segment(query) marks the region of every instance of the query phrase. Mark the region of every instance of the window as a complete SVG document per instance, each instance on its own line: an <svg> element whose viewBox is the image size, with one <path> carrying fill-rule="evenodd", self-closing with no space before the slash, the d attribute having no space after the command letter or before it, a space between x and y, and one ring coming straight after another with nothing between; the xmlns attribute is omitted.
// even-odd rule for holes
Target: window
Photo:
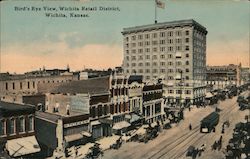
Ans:
<svg viewBox="0 0 250 159"><path fill-rule="evenodd" d="M163 52L165 51L165 47L160 47L160 51Z"/></svg>
<svg viewBox="0 0 250 159"><path fill-rule="evenodd" d="M168 47L168 51L173 51L173 47L171 46L172 47Z"/></svg>
<svg viewBox="0 0 250 159"><path fill-rule="evenodd" d="M157 55L153 55L153 59L157 59Z"/></svg>
<svg viewBox="0 0 250 159"><path fill-rule="evenodd" d="M6 125L4 120L1 120L0 123L0 136L2 136L6 134L6 130L4 129L6 129Z"/></svg>
<svg viewBox="0 0 250 159"><path fill-rule="evenodd" d="M157 48L153 48L153 52L157 52Z"/></svg>
<svg viewBox="0 0 250 159"><path fill-rule="evenodd" d="M136 60L136 56L132 56L132 60Z"/></svg>
<svg viewBox="0 0 250 159"><path fill-rule="evenodd" d="M157 69L153 69L153 73L157 73Z"/></svg>
<svg viewBox="0 0 250 159"><path fill-rule="evenodd" d="M188 34L189 36L189 31L188 30L185 32L187 36Z"/></svg>
<svg viewBox="0 0 250 159"><path fill-rule="evenodd" d="M183 65L182 64L181 61L178 61L176 64L179 66Z"/></svg>
<svg viewBox="0 0 250 159"><path fill-rule="evenodd" d="M128 42L129 41L129 37L126 37L126 41Z"/></svg>
<svg viewBox="0 0 250 159"><path fill-rule="evenodd" d="M139 56L138 60L139 58L139 60L143 60L143 56Z"/></svg>
<svg viewBox="0 0 250 159"><path fill-rule="evenodd" d="M30 88L30 82L26 83L29 84L27 86L29 90Z"/></svg>
<svg viewBox="0 0 250 159"><path fill-rule="evenodd" d="M152 45L157 45L158 43L156 40L154 41L152 41Z"/></svg>
<svg viewBox="0 0 250 159"><path fill-rule="evenodd" d="M176 31L176 35L179 36L181 36L181 31Z"/></svg>
<svg viewBox="0 0 250 159"><path fill-rule="evenodd" d="M136 50L134 49L133 48L132 53L136 53Z"/></svg>
<svg viewBox="0 0 250 159"><path fill-rule="evenodd" d="M161 73L165 73L165 69L161 69Z"/></svg>
<svg viewBox="0 0 250 159"><path fill-rule="evenodd" d="M168 32L168 36L173 36L173 31L169 31L171 32Z"/></svg>
<svg viewBox="0 0 250 159"><path fill-rule="evenodd" d="M165 44L165 40L160 40L160 44Z"/></svg>
<svg viewBox="0 0 250 159"><path fill-rule="evenodd" d="M143 42L139 42L138 44L139 46L143 46Z"/></svg>
<svg viewBox="0 0 250 159"><path fill-rule="evenodd" d="M189 38L185 38L185 42L188 43L189 43Z"/></svg>
<svg viewBox="0 0 250 159"><path fill-rule="evenodd" d="M191 91L189 90L185 90L185 94L191 94Z"/></svg>
<svg viewBox="0 0 250 159"><path fill-rule="evenodd" d="M186 72L189 72L189 69L186 69Z"/></svg>
<svg viewBox="0 0 250 159"><path fill-rule="evenodd" d="M168 91L169 94L173 94L175 92L172 90L168 90Z"/></svg>
<svg viewBox="0 0 250 159"><path fill-rule="evenodd" d="M153 38L157 38L157 33L154 33L153 36Z"/></svg>
<svg viewBox="0 0 250 159"><path fill-rule="evenodd" d="M6 90L8 90L8 83L6 83L5 88L6 86Z"/></svg>
<svg viewBox="0 0 250 159"><path fill-rule="evenodd" d="M139 73L143 73L143 70L141 69L139 69Z"/></svg>
<svg viewBox="0 0 250 159"><path fill-rule="evenodd" d="M33 124L34 120L33 122L33 116L29 116L28 119L28 131L33 131L34 129Z"/></svg>
<svg viewBox="0 0 250 159"><path fill-rule="evenodd" d="M182 90L176 90L176 94L182 94Z"/></svg>
<svg viewBox="0 0 250 159"><path fill-rule="evenodd" d="M153 66L157 66L157 62L153 62Z"/></svg>
<svg viewBox="0 0 250 159"><path fill-rule="evenodd" d="M186 76L185 79L188 80L189 80L189 76Z"/></svg>
<svg viewBox="0 0 250 159"><path fill-rule="evenodd" d="M150 48L146 48L145 52L150 52Z"/></svg>
<svg viewBox="0 0 250 159"><path fill-rule="evenodd" d="M160 58L163 59L165 58L165 55L160 55Z"/></svg>
<svg viewBox="0 0 250 159"><path fill-rule="evenodd" d="M143 66L143 63L139 63L139 66Z"/></svg>
<svg viewBox="0 0 250 159"><path fill-rule="evenodd" d="M142 35L138 35L138 39L142 40L140 39L142 39Z"/></svg>
<svg viewBox="0 0 250 159"><path fill-rule="evenodd" d="M147 33L145 36L146 39L149 39L150 37L149 33L148 35Z"/></svg>
<svg viewBox="0 0 250 159"><path fill-rule="evenodd" d="M186 61L186 65L189 65L189 61Z"/></svg>
<svg viewBox="0 0 250 159"><path fill-rule="evenodd" d="M146 59L150 59L150 55L146 55Z"/></svg>
<svg viewBox="0 0 250 159"><path fill-rule="evenodd" d="M165 32L160 32L160 37L165 37Z"/></svg>
<svg viewBox="0 0 250 159"><path fill-rule="evenodd" d="M14 91L15 89L15 83L14 82L12 83L13 89Z"/></svg>
<svg viewBox="0 0 250 159"><path fill-rule="evenodd" d="M35 88L35 81L33 81L33 88ZM54 81L53 82L54 84Z"/></svg>
<svg viewBox="0 0 250 159"><path fill-rule="evenodd" d="M129 56L126 56L126 60L129 60Z"/></svg>
<svg viewBox="0 0 250 159"><path fill-rule="evenodd" d="M168 62L168 65L171 66L174 64L172 62Z"/></svg>
<svg viewBox="0 0 250 159"><path fill-rule="evenodd" d="M176 39L176 43L181 43L182 40L180 39Z"/></svg>
<svg viewBox="0 0 250 159"><path fill-rule="evenodd" d="M189 54L186 54L186 58L190 57L189 56Z"/></svg>
<svg viewBox="0 0 250 159"><path fill-rule="evenodd" d="M148 62L146 62L146 66L150 66L150 63Z"/></svg>
<svg viewBox="0 0 250 159"><path fill-rule="evenodd" d="M150 73L150 69L146 69L146 73Z"/></svg>
<svg viewBox="0 0 250 159"><path fill-rule="evenodd" d="M187 52L189 50L189 46L186 46L185 49Z"/></svg>
<svg viewBox="0 0 250 159"><path fill-rule="evenodd" d="M25 132L25 121L23 117L22 116L19 120L19 132Z"/></svg>
<svg viewBox="0 0 250 159"><path fill-rule="evenodd" d="M173 80L173 76L168 76L168 80Z"/></svg>
<svg viewBox="0 0 250 159"><path fill-rule="evenodd" d="M12 117L9 121L10 125L9 123L10 127L10 131L9 132L10 134L14 134L15 132L15 119L13 118Z"/></svg>
<svg viewBox="0 0 250 159"><path fill-rule="evenodd" d="M22 82L20 82L20 89L22 89Z"/></svg>
<svg viewBox="0 0 250 159"><path fill-rule="evenodd" d="M181 51L181 46L177 46L176 49L177 51Z"/></svg>
<svg viewBox="0 0 250 159"><path fill-rule="evenodd" d="M136 40L136 36L132 36L132 40Z"/></svg>
<svg viewBox="0 0 250 159"><path fill-rule="evenodd" d="M138 49L138 53L143 53L143 49Z"/></svg>
<svg viewBox="0 0 250 159"><path fill-rule="evenodd" d="M168 58L172 58L173 57L172 54L168 54Z"/></svg>
<svg viewBox="0 0 250 159"><path fill-rule="evenodd" d="M126 47L129 48L129 44L127 42Z"/></svg>
<svg viewBox="0 0 250 159"><path fill-rule="evenodd" d="M173 72L173 69L168 69L168 72L171 73Z"/></svg>
<svg viewBox="0 0 250 159"><path fill-rule="evenodd" d="M146 46L150 45L150 41L146 41L145 44Z"/></svg>
<svg viewBox="0 0 250 159"><path fill-rule="evenodd" d="M136 43L132 43L132 47L136 47Z"/></svg>
<svg viewBox="0 0 250 159"><path fill-rule="evenodd" d="M161 66L165 66L165 62L161 62L160 64Z"/></svg>
<svg viewBox="0 0 250 159"><path fill-rule="evenodd" d="M132 63L132 66L135 67L136 65L136 63Z"/></svg>

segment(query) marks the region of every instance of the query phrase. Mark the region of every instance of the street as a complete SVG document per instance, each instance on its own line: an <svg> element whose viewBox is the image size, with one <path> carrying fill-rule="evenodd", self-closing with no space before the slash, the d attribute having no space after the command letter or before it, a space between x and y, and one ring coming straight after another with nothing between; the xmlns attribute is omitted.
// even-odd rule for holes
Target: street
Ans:
<svg viewBox="0 0 250 159"><path fill-rule="evenodd" d="M233 131L235 124L241 121L246 120L244 118L248 111L240 111L237 102L237 96L231 99L227 99L224 101L219 101L219 103L205 108L198 108L194 107L190 112L187 110L184 111L185 119L178 124L174 125L171 129L167 130L162 130L157 138L148 142L149 143L130 142L123 144L121 148L117 150L109 150L104 152L103 159L143 159L147 158L150 159L159 159L157 158L169 159L192 158L190 157L186 157L186 153L189 146L193 146L196 148L200 148L202 144L205 144L205 151L200 155L195 158L210 159L218 159L225 158L224 152L229 140L232 136ZM216 131L209 133L200 133L200 122L205 116L209 114L215 110L216 106L222 110L219 112L220 116L219 124L216 127ZM222 135L222 147L220 151L216 150L212 150L211 146L214 142L219 140ZM225 128L225 133L221 133L222 128L222 124L228 120L231 126ZM192 130L189 130L189 124L192 124ZM249 92L243 92L244 94Z"/></svg>

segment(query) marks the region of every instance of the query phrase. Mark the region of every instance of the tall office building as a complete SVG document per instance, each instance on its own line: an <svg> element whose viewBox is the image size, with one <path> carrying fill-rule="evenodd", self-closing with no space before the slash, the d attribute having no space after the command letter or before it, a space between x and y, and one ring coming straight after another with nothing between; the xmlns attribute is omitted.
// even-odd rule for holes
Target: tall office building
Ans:
<svg viewBox="0 0 250 159"><path fill-rule="evenodd" d="M194 103L204 100L205 94L206 64L206 37L207 29L192 19L190 20L186 20L167 22L126 28L122 29L124 50L123 68L125 74L134 74L143 75L145 82L150 81L157 81L160 77L164 84L164 95L169 103L189 102Z"/></svg>

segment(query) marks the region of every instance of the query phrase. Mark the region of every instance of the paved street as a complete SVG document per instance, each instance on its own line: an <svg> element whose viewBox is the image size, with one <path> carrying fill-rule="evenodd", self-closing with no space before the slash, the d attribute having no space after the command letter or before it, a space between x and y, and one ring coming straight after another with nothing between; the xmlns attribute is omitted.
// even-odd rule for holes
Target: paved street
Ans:
<svg viewBox="0 0 250 159"><path fill-rule="evenodd" d="M224 101L220 101L217 105L209 106L205 108L193 108L191 111L185 110L185 120L180 122L179 124L168 130L163 130L156 139L152 140L147 143L130 142L123 144L119 150L111 150L105 151L103 158L106 159L140 159L144 158L153 159L161 158L166 159L175 159L186 158L186 151L190 145L199 148L202 144L206 144L206 148L202 155L196 158L209 159L220 159L225 157L224 152L225 152L225 148L228 143L228 141L232 136L233 131L235 124L241 121L244 121L244 117L249 111L238 111L238 105L236 102L237 97L233 97L232 99L227 99ZM214 110L216 106L223 111L220 112L220 119L219 123L216 127L216 132L214 133L212 132L207 134L203 133L200 133L200 120ZM219 140L221 134L223 138L222 141L222 149L219 151L212 151L211 146L215 140ZM229 120L230 124L229 128L226 128L224 134L221 133L222 123ZM188 126L191 122L193 128L190 132Z"/></svg>

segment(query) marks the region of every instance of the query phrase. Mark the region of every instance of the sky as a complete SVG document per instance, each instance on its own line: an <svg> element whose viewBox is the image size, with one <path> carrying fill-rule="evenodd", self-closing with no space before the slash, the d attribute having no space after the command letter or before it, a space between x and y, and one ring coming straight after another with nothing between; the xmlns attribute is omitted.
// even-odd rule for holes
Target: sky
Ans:
<svg viewBox="0 0 250 159"><path fill-rule="evenodd" d="M123 28L149 24L153 24L155 14L154 0L80 0L70 1L66 0L62 1L34 0L21 1L13 0L0 1L1 13L1 37L0 72L21 73L33 70L37 70L44 66L47 68L65 68L68 64L72 70L81 70L85 68L103 69L112 68L122 65L123 53L122 33ZM241 62L243 66L248 66L249 58L250 2L247 0L160 0L166 4L165 9L157 8L158 22L164 22L176 20L191 19L195 20L207 28L208 32L207 37L207 65L217 65L238 64ZM81 9L81 7L118 7L120 11L60 11L58 7L77 7ZM46 17L44 13L60 13L65 14L68 18L56 17ZM89 17L73 18L69 17L70 12L82 14L88 14ZM58 11L45 11L43 7L55 7ZM32 10L32 8L41 8L41 11Z"/></svg>

